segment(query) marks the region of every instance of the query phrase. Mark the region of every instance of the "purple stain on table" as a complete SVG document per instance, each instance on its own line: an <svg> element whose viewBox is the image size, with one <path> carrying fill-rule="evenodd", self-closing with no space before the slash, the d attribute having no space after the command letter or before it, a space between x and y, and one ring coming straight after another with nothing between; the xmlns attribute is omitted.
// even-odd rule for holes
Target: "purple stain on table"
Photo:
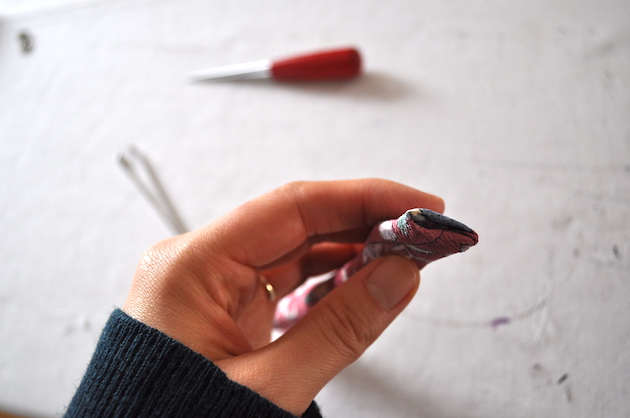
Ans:
<svg viewBox="0 0 630 418"><path fill-rule="evenodd" d="M493 330L496 330L499 326L504 325L510 324L512 320L508 317L502 316L504 317L498 317L494 319L490 322L491 327L492 325Z"/></svg>

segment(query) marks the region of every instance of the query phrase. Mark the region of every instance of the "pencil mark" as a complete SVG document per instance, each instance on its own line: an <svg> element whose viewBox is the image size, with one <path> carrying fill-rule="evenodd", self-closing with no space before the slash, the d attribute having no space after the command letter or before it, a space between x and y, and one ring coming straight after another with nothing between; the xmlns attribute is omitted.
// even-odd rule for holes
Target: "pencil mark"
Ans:
<svg viewBox="0 0 630 418"><path fill-rule="evenodd" d="M21 51L26 54L32 52L34 45L34 39L32 35L28 32L24 30L19 33L18 38L20 45Z"/></svg>
<svg viewBox="0 0 630 418"><path fill-rule="evenodd" d="M616 259L621 259L621 255L618 247L615 243L612 248L613 253Z"/></svg>
<svg viewBox="0 0 630 418"><path fill-rule="evenodd" d="M567 402L572 402L573 396L570 385L567 381L569 374L567 373L562 374L560 378L554 381L551 376L553 372L547 369L545 369L541 363L534 363L530 372L536 388L545 390L554 386L554 382L556 386L562 385L562 391Z"/></svg>
<svg viewBox="0 0 630 418"><path fill-rule="evenodd" d="M538 363L535 363L532 367L532 369L531 374L533 378L536 378L540 376L543 371L543 368L542 364Z"/></svg>
<svg viewBox="0 0 630 418"><path fill-rule="evenodd" d="M568 228L573 222L574 220L573 216L569 215L565 215L557 219L552 220L551 225L553 229L560 230L564 230Z"/></svg>
<svg viewBox="0 0 630 418"><path fill-rule="evenodd" d="M619 34L618 35L611 37L603 42L599 43L593 47L587 49L584 54L583 57L586 62L596 59L600 59L620 53L627 49L630 42L629 38Z"/></svg>
<svg viewBox="0 0 630 418"><path fill-rule="evenodd" d="M457 328L491 328L495 330L502 325L507 325L517 321L520 321L532 316L539 311L546 307L548 301L548 297L543 297L535 304L529 308L517 313L513 315L506 315L500 316L487 320L456 320L448 319L417 315L410 313L404 314L412 319L433 324L433 325Z"/></svg>
<svg viewBox="0 0 630 418"><path fill-rule="evenodd" d="M572 402L573 398L572 393L570 387L566 387L564 391L567 402Z"/></svg>
<svg viewBox="0 0 630 418"><path fill-rule="evenodd" d="M493 329L494 330L495 330L501 325L506 325L511 323L511 319L509 317L501 316L503 317L498 317L492 320L490 324Z"/></svg>

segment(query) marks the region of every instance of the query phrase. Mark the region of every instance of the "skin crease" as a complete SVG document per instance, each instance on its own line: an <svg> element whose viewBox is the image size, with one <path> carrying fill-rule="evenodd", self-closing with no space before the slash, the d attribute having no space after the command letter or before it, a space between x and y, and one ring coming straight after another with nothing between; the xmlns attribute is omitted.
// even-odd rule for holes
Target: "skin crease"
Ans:
<svg viewBox="0 0 630 418"><path fill-rule="evenodd" d="M324 298L297 324L276 341L270 343L271 327L276 303L310 276L326 273L340 267L360 251L364 240L372 226L380 221L397 217L409 208L423 207L442 213L445 205L440 198L390 181L375 179L341 181L290 183L244 204L200 229L157 243L146 251L139 264L123 309L127 314L181 342L212 361L232 379L250 388L291 413L301 415L324 385L344 368L358 358L410 301L419 286L419 271L411 261L398 257L384 257L368 265ZM365 281L378 275L394 280L402 299L392 307L369 291ZM276 302L271 302L259 276L264 276L277 292Z"/></svg>

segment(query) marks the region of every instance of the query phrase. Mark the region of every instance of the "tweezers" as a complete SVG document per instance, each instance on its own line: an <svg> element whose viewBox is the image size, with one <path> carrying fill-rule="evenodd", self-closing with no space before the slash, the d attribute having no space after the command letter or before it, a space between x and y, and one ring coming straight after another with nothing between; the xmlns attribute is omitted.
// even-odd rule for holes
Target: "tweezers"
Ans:
<svg viewBox="0 0 630 418"><path fill-rule="evenodd" d="M118 162L141 193L150 203L176 234L182 234L188 231L186 227L165 190L148 158L136 148L132 146L126 151L121 153L118 157Z"/></svg>

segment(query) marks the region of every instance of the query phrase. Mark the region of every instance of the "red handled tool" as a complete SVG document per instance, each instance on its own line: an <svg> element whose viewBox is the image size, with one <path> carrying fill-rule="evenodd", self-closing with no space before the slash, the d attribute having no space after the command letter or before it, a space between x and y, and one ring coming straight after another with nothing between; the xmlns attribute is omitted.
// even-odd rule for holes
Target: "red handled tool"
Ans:
<svg viewBox="0 0 630 418"><path fill-rule="evenodd" d="M267 78L283 81L310 81L348 79L356 77L361 73L361 57L356 48L342 48L316 52L277 60L263 60L196 71L188 74L187 78L191 81L226 80L260 79Z"/></svg>

